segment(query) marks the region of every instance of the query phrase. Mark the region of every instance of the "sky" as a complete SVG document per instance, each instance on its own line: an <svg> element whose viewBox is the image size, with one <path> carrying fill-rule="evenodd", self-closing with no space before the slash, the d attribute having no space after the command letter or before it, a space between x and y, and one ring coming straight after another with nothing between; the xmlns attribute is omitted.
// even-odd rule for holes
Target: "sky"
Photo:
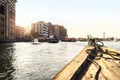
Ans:
<svg viewBox="0 0 120 80"><path fill-rule="evenodd" d="M29 26L33 23L38 21L51 22L52 24L56 24L63 25L67 30L69 38L70 37L87 37L88 34L92 35L94 37L103 37L103 32L105 32L106 37L113 37L120 38L120 0L17 0L16 7L16 25L19 25L24 27Z"/></svg>

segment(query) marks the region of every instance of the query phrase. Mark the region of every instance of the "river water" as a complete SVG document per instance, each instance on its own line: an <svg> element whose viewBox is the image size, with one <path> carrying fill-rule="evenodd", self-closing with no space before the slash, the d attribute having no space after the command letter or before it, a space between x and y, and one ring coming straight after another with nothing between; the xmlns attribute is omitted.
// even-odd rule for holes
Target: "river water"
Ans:
<svg viewBox="0 0 120 80"><path fill-rule="evenodd" d="M56 44L48 43L41 43L37 45L35 45L30 42L17 42L15 43L10 43L0 44L0 80L50 80L67 64L87 45L87 42L60 42ZM104 42L105 46L106 46L120 50L120 42Z"/></svg>

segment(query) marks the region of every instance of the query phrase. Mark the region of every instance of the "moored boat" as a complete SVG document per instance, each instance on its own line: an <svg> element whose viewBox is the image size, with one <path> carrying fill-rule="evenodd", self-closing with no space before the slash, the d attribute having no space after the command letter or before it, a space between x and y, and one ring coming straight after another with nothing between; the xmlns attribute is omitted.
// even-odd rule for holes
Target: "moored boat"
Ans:
<svg viewBox="0 0 120 80"><path fill-rule="evenodd" d="M49 38L48 43L58 43L60 41L56 39L50 39Z"/></svg>
<svg viewBox="0 0 120 80"><path fill-rule="evenodd" d="M59 40L55 35L54 37L50 37L48 40L48 43L58 43L59 41Z"/></svg>
<svg viewBox="0 0 120 80"><path fill-rule="evenodd" d="M38 38L34 38L32 45L33 44L40 44Z"/></svg>

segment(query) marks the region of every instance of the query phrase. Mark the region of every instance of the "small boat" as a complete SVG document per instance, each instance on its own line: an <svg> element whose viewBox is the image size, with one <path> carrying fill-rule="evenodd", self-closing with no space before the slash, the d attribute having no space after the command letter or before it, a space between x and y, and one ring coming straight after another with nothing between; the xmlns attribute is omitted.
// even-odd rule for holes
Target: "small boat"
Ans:
<svg viewBox="0 0 120 80"><path fill-rule="evenodd" d="M32 45L33 44L40 44L38 38L34 38Z"/></svg>
<svg viewBox="0 0 120 80"><path fill-rule="evenodd" d="M47 42L47 38L39 37L38 40L40 42Z"/></svg>
<svg viewBox="0 0 120 80"><path fill-rule="evenodd" d="M60 41L56 39L50 39L49 38L48 43L58 43Z"/></svg>
<svg viewBox="0 0 120 80"><path fill-rule="evenodd" d="M73 60L69 63L57 74L56 75L53 79L54 80L120 80L120 51L117 51L117 50L106 47L103 45L94 44L96 45L91 44L93 45L89 45L84 48Z"/></svg>
<svg viewBox="0 0 120 80"><path fill-rule="evenodd" d="M48 43L58 43L59 41L59 39L55 36L53 37L48 39Z"/></svg>

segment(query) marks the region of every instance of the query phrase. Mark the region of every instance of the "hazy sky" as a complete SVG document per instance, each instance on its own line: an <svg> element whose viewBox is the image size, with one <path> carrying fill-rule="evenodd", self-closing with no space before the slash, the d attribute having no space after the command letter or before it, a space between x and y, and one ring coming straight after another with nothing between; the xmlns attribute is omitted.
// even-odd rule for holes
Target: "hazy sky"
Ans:
<svg viewBox="0 0 120 80"><path fill-rule="evenodd" d="M31 25L32 22L40 21L41 20L46 22L50 22L54 24L57 24L64 25L65 28L67 28L69 37L86 37L87 34L90 34L94 36L95 37L102 37L105 30L106 34L106 37L110 36L110 37L114 36L115 37L120 37L120 0L17 0L16 7L16 24L19 25L24 26Z"/></svg>

